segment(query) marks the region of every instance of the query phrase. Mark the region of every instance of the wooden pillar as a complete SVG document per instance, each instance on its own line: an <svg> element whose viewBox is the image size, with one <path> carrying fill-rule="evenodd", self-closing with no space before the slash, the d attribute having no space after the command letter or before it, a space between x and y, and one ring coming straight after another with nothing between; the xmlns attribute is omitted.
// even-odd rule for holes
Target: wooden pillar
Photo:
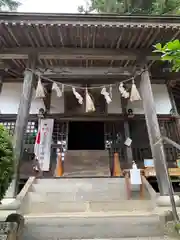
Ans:
<svg viewBox="0 0 180 240"><path fill-rule="evenodd" d="M155 146L153 145L160 139L161 135L159 125L157 117L154 99L151 86L150 78L148 70L144 70L144 71L141 76L140 89L143 102L143 106L145 115L146 122L149 138L152 154L154 161L156 171L156 175L161 196L164 196L169 194L165 167L162 161L166 161L165 156L164 147L162 142L159 144Z"/></svg>
<svg viewBox="0 0 180 240"><path fill-rule="evenodd" d="M167 87L169 95L170 100L172 107L172 113L173 113L175 118L174 119L176 123L177 131L178 138L180 138L180 119L178 117L179 115L175 100L172 89L172 86L169 84L167 84Z"/></svg>
<svg viewBox="0 0 180 240"><path fill-rule="evenodd" d="M178 116L178 112L176 104L172 90L172 87L169 85L167 85L168 92L170 100L172 107L173 113Z"/></svg>
<svg viewBox="0 0 180 240"><path fill-rule="evenodd" d="M50 112L51 102L52 87L52 84L48 84L45 88L46 93L46 97L43 99L45 107L45 110L48 114Z"/></svg>
<svg viewBox="0 0 180 240"><path fill-rule="evenodd" d="M127 108L128 100L123 98L121 98L122 110L124 117L124 131L125 139L129 138L127 137L131 138L130 135L130 131L129 122L127 116ZM131 167L132 165L133 157L132 146L128 146L130 147L124 145L126 149L126 157L128 165L130 164Z"/></svg>
<svg viewBox="0 0 180 240"><path fill-rule="evenodd" d="M0 94L2 90L3 80L2 82L2 77L0 75Z"/></svg>
<svg viewBox="0 0 180 240"><path fill-rule="evenodd" d="M131 167L132 166L133 156L132 148L131 144L128 148L128 146L126 146L126 151L128 165L129 163ZM129 121L125 120L124 123L125 137L126 140L128 137L131 138L130 135Z"/></svg>
<svg viewBox="0 0 180 240"><path fill-rule="evenodd" d="M23 151L24 143L24 134L26 130L28 120L29 112L31 104L33 89L34 75L31 71L27 70L26 70L24 74L23 88L22 91L16 122L15 128L14 141L14 152L15 156L14 173L14 181L13 192L13 196L14 198L17 194L18 189L19 173L19 167ZM32 69L35 69L35 59L30 59L29 57L28 67Z"/></svg>

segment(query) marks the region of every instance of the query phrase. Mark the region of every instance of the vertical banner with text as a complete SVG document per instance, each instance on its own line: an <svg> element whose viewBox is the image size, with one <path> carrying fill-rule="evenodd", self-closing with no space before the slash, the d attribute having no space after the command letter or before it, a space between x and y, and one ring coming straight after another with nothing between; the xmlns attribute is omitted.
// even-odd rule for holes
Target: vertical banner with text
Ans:
<svg viewBox="0 0 180 240"><path fill-rule="evenodd" d="M52 136L54 123L54 119L41 119L39 123L38 133L37 134L35 146L34 152L39 162L40 167L42 171L49 171L50 165L51 150Z"/></svg>

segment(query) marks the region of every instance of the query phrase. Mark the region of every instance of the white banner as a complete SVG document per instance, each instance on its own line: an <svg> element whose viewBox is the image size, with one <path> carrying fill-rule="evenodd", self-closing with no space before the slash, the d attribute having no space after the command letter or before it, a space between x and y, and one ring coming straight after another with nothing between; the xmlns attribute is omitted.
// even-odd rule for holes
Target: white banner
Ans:
<svg viewBox="0 0 180 240"><path fill-rule="evenodd" d="M40 136L39 151L38 158L40 167L42 171L49 171L50 165L51 150L52 136L54 123L54 119L41 119L40 122Z"/></svg>

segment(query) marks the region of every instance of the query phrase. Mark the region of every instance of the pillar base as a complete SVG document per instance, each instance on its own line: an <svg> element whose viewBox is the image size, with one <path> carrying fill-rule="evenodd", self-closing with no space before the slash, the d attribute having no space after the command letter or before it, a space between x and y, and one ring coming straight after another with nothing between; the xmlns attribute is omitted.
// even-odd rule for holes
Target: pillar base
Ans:
<svg viewBox="0 0 180 240"><path fill-rule="evenodd" d="M157 206L162 207L167 207L171 206L171 204L170 197L168 196L159 196L156 201ZM180 197L178 195L174 195L174 198L176 206L180 206Z"/></svg>

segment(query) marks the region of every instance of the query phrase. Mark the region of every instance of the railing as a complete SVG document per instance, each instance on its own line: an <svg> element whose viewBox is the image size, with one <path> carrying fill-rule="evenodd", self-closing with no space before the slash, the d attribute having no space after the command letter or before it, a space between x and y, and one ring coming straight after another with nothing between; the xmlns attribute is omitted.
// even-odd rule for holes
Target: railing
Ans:
<svg viewBox="0 0 180 240"><path fill-rule="evenodd" d="M137 165L141 168L144 166L144 159L151 159L152 157L151 149L150 146L148 147L132 147L133 154L133 158ZM166 155L168 166L169 167L173 167L177 158L177 156L179 152L179 150L174 147L173 148L170 144L166 144L165 143L164 148Z"/></svg>
<svg viewBox="0 0 180 240"><path fill-rule="evenodd" d="M163 171L165 170L166 183L168 187L170 200L171 201L172 211L173 216L175 221L179 223L179 217L177 212L176 205L174 197L174 193L171 180L170 179L167 164L164 157L160 158L162 159L158 159L163 162L164 169L162 169ZM171 145L179 150L180 150L180 145L174 141L170 139L167 137L161 136L153 146L154 146L155 152L157 147L160 148L161 148L161 144L165 142Z"/></svg>

